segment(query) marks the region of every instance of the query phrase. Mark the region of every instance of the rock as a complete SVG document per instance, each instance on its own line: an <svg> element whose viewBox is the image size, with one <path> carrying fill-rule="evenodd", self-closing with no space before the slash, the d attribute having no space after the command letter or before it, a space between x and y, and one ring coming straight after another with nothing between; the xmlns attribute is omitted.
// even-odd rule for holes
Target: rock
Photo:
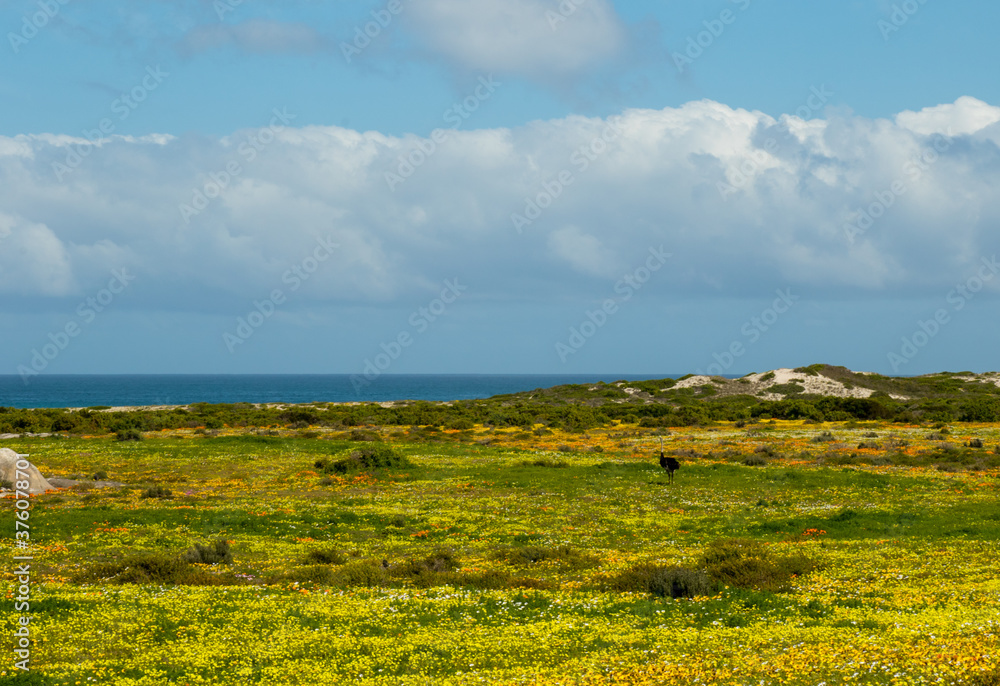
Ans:
<svg viewBox="0 0 1000 686"><path fill-rule="evenodd" d="M0 448L0 481L8 481L14 484L17 480L17 470L16 465L19 459L23 459L13 450L6 448ZM29 485L28 494L41 494L56 488L44 478L36 467L29 462L27 469L20 470L22 474L27 474Z"/></svg>

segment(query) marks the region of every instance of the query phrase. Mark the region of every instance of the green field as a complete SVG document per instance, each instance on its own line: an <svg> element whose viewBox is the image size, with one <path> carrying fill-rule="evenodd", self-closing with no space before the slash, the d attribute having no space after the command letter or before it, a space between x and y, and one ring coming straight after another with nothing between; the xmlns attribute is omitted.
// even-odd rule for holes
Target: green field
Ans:
<svg viewBox="0 0 1000 686"><path fill-rule="evenodd" d="M1000 684L1000 607L997 425L955 425L942 436L918 426L786 422L738 428L730 423L665 432L666 450L683 461L673 486L656 463L658 430L619 425L574 433L476 428L463 431L370 427L364 431L285 431L280 435L169 431L126 442L104 437L25 439L9 445L30 456L46 476L81 480L72 488L31 499L33 569L31 673L17 675L11 650L3 651L0 683L73 684L823 684ZM339 472L324 466L372 444L375 433L404 460L400 466ZM100 471L122 487L94 488L89 479ZM5 638L13 634L16 616L7 608L2 625ZM15 555L12 519L8 516L7 556ZM7 572L8 608L12 606L14 578ZM984 448L963 447L978 436Z"/></svg>

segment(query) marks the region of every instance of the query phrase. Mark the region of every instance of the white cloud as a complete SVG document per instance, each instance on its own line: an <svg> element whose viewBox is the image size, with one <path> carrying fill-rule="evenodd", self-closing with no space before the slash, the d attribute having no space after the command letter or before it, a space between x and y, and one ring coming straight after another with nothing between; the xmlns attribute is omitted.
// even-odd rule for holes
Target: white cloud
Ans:
<svg viewBox="0 0 1000 686"><path fill-rule="evenodd" d="M251 19L235 24L225 24L221 23L201 25L189 31L181 41L181 51L187 54L194 54L217 48L231 45L244 51L254 53L310 53L323 49L328 43L315 29L304 24L261 19Z"/></svg>
<svg viewBox="0 0 1000 686"><path fill-rule="evenodd" d="M769 291L775 284L806 289L820 297L851 297L855 294L945 294L980 257L996 254L995 232L1000 220L1000 153L992 137L1000 108L963 101L931 109L933 125L904 113L892 121L845 117L804 122L702 101L662 110L627 110L611 121L581 117L536 122L514 129L455 131L429 155L419 152L420 139L329 127L287 128L252 161L239 152L248 131L223 138L114 137L95 150L60 184L51 166L66 159L70 140L46 135L0 138L0 205L5 211L0 239L0 292L49 296L91 291L111 269L129 267L144 279L134 303L183 310L228 311L285 284L281 276L307 258L319 238L329 236L341 246L296 292L294 304L411 302L427 297L444 278L462 276L479 298L541 298L609 288L625 270L640 265L651 247L662 246L675 256L643 293L674 296L694 292L738 298ZM232 161L241 169L204 211L186 222L178 209ZM849 242L844 226L856 209L870 206L898 181L905 189L869 228ZM957 131L928 164L929 128ZM537 220L517 233L511 215L530 214L529 201L547 205ZM393 192L386 179L407 157L416 163Z"/></svg>
<svg viewBox="0 0 1000 686"><path fill-rule="evenodd" d="M975 133L1000 121L1000 109L969 96L963 96L954 103L924 108L919 112L905 111L897 115L896 121L899 126L924 135L931 135L937 133L947 135L961 135Z"/></svg>
<svg viewBox="0 0 1000 686"><path fill-rule="evenodd" d="M515 75L546 79L579 72L616 55L625 43L625 30L609 0L590 0L560 3L543 0L425 0L408 5L405 16L412 30L428 49L462 70Z"/></svg>
<svg viewBox="0 0 1000 686"><path fill-rule="evenodd" d="M0 293L22 295L63 296L75 293L75 283L71 261L65 246L52 230L45 225L26 221L20 217L0 213Z"/></svg>
<svg viewBox="0 0 1000 686"><path fill-rule="evenodd" d="M585 233L577 226L567 226L556 230L549 234L548 245L554 256L566 261L575 269L585 274L607 278L615 274L614 268L619 265L609 265L606 255L602 249L601 241L594 236Z"/></svg>

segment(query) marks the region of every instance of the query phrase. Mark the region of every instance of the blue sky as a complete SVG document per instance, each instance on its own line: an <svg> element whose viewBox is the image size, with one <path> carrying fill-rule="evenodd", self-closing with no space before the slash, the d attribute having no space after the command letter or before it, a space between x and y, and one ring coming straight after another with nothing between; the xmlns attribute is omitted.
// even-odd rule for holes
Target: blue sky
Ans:
<svg viewBox="0 0 1000 686"><path fill-rule="evenodd" d="M996 3L862 0L819 3L780 1L613 2L606 0L384 0L380 2L152 1L135 8L66 0L0 2L0 323L0 374L34 373L245 372L387 373L486 372L741 373L821 362L886 373L996 369L1000 160L1000 48L993 34L1000 12Z"/></svg>

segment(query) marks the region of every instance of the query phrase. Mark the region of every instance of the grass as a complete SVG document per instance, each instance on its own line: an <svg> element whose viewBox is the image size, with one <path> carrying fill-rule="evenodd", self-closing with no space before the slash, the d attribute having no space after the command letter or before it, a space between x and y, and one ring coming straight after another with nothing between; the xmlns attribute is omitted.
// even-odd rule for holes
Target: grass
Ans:
<svg viewBox="0 0 1000 686"><path fill-rule="evenodd" d="M579 432L457 427L415 432L366 427L306 437L295 430L266 435L147 433L142 442L101 438L29 439L18 443L49 477L85 478L104 470L125 487L68 491L32 498L34 665L39 683L407 684L440 683L582 683L841 683L857 670L868 683L988 683L997 674L999 586L994 569L1000 543L997 466L990 463L1000 426L951 424L950 433L928 438L930 427L857 422L851 424L767 423L672 429L663 442L684 466L670 486L658 465L659 437L651 430L619 425ZM370 469L326 472L317 466L377 445L388 447L400 461ZM0 657L0 681L11 678L12 657ZM172 497L142 497L149 491L169 490ZM10 633L15 614L7 613L0 621ZM867 439L880 448L856 448ZM828 431L836 440L813 441Z"/></svg>

